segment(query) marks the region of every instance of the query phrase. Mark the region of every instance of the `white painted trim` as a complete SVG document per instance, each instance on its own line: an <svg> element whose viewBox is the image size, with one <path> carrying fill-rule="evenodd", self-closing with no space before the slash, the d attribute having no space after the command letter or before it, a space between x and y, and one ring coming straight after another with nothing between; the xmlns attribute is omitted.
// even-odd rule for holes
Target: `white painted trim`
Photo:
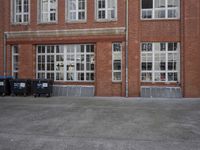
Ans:
<svg viewBox="0 0 200 150"><path fill-rule="evenodd" d="M105 18L101 19L98 18L98 9L99 11L98 6L98 2L97 4L98 0L95 0L95 18L96 22L104 22L117 21L118 17L118 5L117 0L114 0L115 6L116 6L115 9L115 15L116 17L112 19L110 18L109 20L108 15L108 0L105 0L105 10L104 8L105 12Z"/></svg>
<svg viewBox="0 0 200 150"><path fill-rule="evenodd" d="M22 17L22 22L16 22L16 13L15 15L16 11L15 13L16 5L16 0L10 0L10 14L11 12L10 18L11 16L10 20L12 25L26 25L30 24L31 20L30 22L31 18L31 4L30 0L28 0L28 22L24 22L24 0L22 0L22 6L21 4L23 12L20 13L20 14Z"/></svg>
<svg viewBox="0 0 200 150"><path fill-rule="evenodd" d="M179 20L180 18L180 9L181 11L180 4L180 0L179 0L178 4L178 8L174 7L170 8L166 5L168 5L168 0L165 1L165 8L155 8L155 0L153 0L152 14L152 18L142 18L142 9L143 11L142 6L142 0L140 0L140 19L143 20ZM177 12L178 14L176 18L168 18L168 10L169 10L171 9L177 9ZM165 18L155 18L155 10L165 10Z"/></svg>
<svg viewBox="0 0 200 150"><path fill-rule="evenodd" d="M118 35L125 34L125 29L124 27L121 27L117 28L102 28L84 29L79 29L61 30L47 30L29 31L19 31L9 32L5 32L7 35L8 39L11 38L19 38L36 37L34 38L42 37L57 36L55 37L62 36L79 36L96 35Z"/></svg>
<svg viewBox="0 0 200 150"><path fill-rule="evenodd" d="M122 43L120 42L115 42L113 43L112 44L112 82L117 83L122 81ZM121 66L121 70L114 70L114 55L115 53L119 53L120 55ZM120 76L121 80L114 80L114 73L116 72L121 72L121 78ZM120 44L120 52L114 52L114 44Z"/></svg>
<svg viewBox="0 0 200 150"><path fill-rule="evenodd" d="M69 0L65 0L65 22L70 23L83 23L87 22L87 0L85 0L85 12L84 10L85 14L85 19L81 20L78 19L78 11L79 13L78 4L78 0L76 0L76 7L77 5L76 10L76 18L77 16L76 20L70 20L69 17L70 19L69 14L69 9L68 8Z"/></svg>
<svg viewBox="0 0 200 150"><path fill-rule="evenodd" d="M180 82L180 42L142 42L140 45L140 81L146 83L173 83ZM157 43L165 43L166 49L167 50L162 52L158 51L157 54L160 54L165 52L166 56L165 55L166 61L165 59L166 66L165 70L163 70L155 71L155 44L159 44ZM142 67L142 53L150 54L151 52L152 56L152 70L144 70L143 72ZM168 70L168 55L169 53L178 54L178 59L176 61L177 63L176 70ZM145 43L151 43L152 45L152 51L148 52L142 52L142 44ZM155 73L163 73L167 74L165 76L165 81L160 81L162 80L156 81L155 80ZM152 73L152 81L143 81L142 78L142 73ZM168 81L168 73L177 73L177 81ZM168 44L171 43L177 43L177 51L168 51ZM147 60L146 62L148 62Z"/></svg>
<svg viewBox="0 0 200 150"><path fill-rule="evenodd" d="M53 73L54 75L54 81L63 82L92 82L96 81L94 76L94 80L87 80L87 73L93 73L95 77L95 60L94 61L94 70L87 70L87 55L91 56L93 55L95 59L95 49L94 48L94 52L87 52L87 45L94 46L94 44L72 44L66 45L66 44L64 45L37 45L36 48L36 78L38 78L38 73L43 73L45 74L45 78L47 78L47 74L49 73ZM64 58L63 61L64 66L63 70L56 71L56 62L59 62L57 61L56 60L56 56L60 56L59 55L63 55ZM80 55L84 55L84 69L82 70L77 70L77 63L80 63L80 61L77 61L77 56L79 56ZM43 70L38 70L38 56L45 56L45 61L43 64L45 65L45 69ZM56 46L64 46L64 51L62 54L60 53L56 53ZM59 73L63 73L64 77L64 79L62 80L56 80L56 74ZM81 52L77 53L77 46L81 46L79 45L84 45L84 52ZM45 46L45 53L38 53L38 47L41 46ZM47 50L47 46L53 46L54 48L54 52L52 53L48 53ZM70 63L74 64L74 69L72 70L67 70L66 68L67 64L71 64ZM53 56L54 58L54 62L52 63L47 62L47 56ZM54 70L47 70L47 63L52 64L54 64ZM73 75L73 80L67 80L67 76L65 75L68 73L72 73ZM78 73L84 73L84 80L78 80ZM69 48L69 46L73 46L74 52L67 53L67 48ZM71 56L72 55L74 56L74 60L72 61L73 60L68 61L67 58L67 56ZM89 63L92 64L92 62Z"/></svg>

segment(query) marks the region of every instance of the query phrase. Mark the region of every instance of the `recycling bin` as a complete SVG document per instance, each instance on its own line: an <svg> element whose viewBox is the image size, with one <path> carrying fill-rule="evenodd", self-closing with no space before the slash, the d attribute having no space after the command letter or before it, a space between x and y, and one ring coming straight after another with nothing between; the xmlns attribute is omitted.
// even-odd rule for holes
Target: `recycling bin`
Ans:
<svg viewBox="0 0 200 150"><path fill-rule="evenodd" d="M53 80L43 79L35 79L37 80L33 80L32 82L33 96L36 97L40 97L42 95L48 97L52 96L53 90Z"/></svg>
<svg viewBox="0 0 200 150"><path fill-rule="evenodd" d="M31 95L31 80L27 79L12 79L14 80L10 80L11 92L11 96L21 95L28 96L26 95Z"/></svg>
<svg viewBox="0 0 200 150"><path fill-rule="evenodd" d="M12 77L0 77L0 95L3 96L10 95L10 82L8 81L10 81Z"/></svg>

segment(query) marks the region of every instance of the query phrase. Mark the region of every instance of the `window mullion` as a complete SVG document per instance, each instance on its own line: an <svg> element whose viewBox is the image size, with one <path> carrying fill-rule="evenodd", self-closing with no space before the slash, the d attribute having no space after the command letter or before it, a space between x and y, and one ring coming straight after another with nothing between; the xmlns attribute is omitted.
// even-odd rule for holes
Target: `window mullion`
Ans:
<svg viewBox="0 0 200 150"><path fill-rule="evenodd" d="M67 69L66 67L67 63L67 51L66 53L67 49L66 51L66 45L64 45L63 48L64 52L63 50L64 60L63 59L64 67L64 71L63 69L64 73L63 71L64 75L64 81L67 81L67 75L66 77L67 72L66 68Z"/></svg>
<svg viewBox="0 0 200 150"><path fill-rule="evenodd" d="M48 13L47 14L47 20L49 23L50 19L50 9L48 8L50 8L49 4L50 6L49 1L50 0L47 0L47 12L44 13ZM44 12L44 9L43 11Z"/></svg>
<svg viewBox="0 0 200 150"><path fill-rule="evenodd" d="M166 72L165 70L166 74L166 82L168 82L168 71L169 73L168 64L168 43L165 43L166 51Z"/></svg>
<svg viewBox="0 0 200 150"><path fill-rule="evenodd" d="M155 0L153 0L153 4L152 17L154 20L155 16L154 18L155 14L154 16L155 12Z"/></svg>
<svg viewBox="0 0 200 150"><path fill-rule="evenodd" d="M152 55L153 53L152 57L153 61L152 62L152 69L153 67L152 74L152 81L155 82L155 54L154 47L154 43L152 43Z"/></svg>
<svg viewBox="0 0 200 150"><path fill-rule="evenodd" d="M21 8L22 10L21 15L21 19L23 23L24 21L24 0L21 0Z"/></svg>
<svg viewBox="0 0 200 150"><path fill-rule="evenodd" d="M78 0L76 0L76 20L80 19L78 17L79 11L78 7L79 9L79 4Z"/></svg>
<svg viewBox="0 0 200 150"><path fill-rule="evenodd" d="M168 0L165 0L165 17L167 20L168 16Z"/></svg>
<svg viewBox="0 0 200 150"><path fill-rule="evenodd" d="M109 1L105 0L105 19L108 19L108 2Z"/></svg>
<svg viewBox="0 0 200 150"><path fill-rule="evenodd" d="M56 45L54 45L54 80L56 80L56 54L57 56L56 49ZM59 80L60 80L60 79L59 78Z"/></svg>
<svg viewBox="0 0 200 150"><path fill-rule="evenodd" d="M45 78L47 78L47 46L45 46L45 72L44 70L45 74Z"/></svg>
<svg viewBox="0 0 200 150"><path fill-rule="evenodd" d="M86 59L86 45L84 45L84 81L87 81L86 74L87 76L87 69L86 64L87 66Z"/></svg>
<svg viewBox="0 0 200 150"><path fill-rule="evenodd" d="M14 22L16 22L16 6L17 8L16 2L17 1L13 0L13 7L14 9L13 10Z"/></svg>
<svg viewBox="0 0 200 150"><path fill-rule="evenodd" d="M77 81L77 70L76 66L77 62L77 52L76 54L77 50L77 45L74 45L74 81Z"/></svg>

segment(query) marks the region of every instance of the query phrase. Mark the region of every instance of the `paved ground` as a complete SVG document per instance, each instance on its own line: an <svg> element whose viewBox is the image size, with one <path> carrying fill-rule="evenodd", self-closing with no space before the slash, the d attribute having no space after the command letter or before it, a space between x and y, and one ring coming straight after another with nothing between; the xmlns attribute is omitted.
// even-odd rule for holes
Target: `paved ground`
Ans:
<svg viewBox="0 0 200 150"><path fill-rule="evenodd" d="M131 98L127 99L123 98L68 98L64 97L44 98L39 98L9 97L1 98L0 96L0 150L200 150L200 99L153 99Z"/></svg>

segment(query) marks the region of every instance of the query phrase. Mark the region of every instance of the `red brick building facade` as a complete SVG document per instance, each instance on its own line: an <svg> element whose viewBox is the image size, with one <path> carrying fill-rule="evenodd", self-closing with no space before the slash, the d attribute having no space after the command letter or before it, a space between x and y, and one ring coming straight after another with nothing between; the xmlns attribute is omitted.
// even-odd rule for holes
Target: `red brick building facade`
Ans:
<svg viewBox="0 0 200 150"><path fill-rule="evenodd" d="M200 0L161 0L161 2L154 0L147 1L143 0L49 0L46 1L40 0L0 0L1 6L0 13L1 17L0 26L0 75L7 75L18 76L18 78L53 78L56 86L89 86L94 87L94 95L99 96L127 96L131 97L146 96L152 96L153 92L172 95L177 90L179 96L188 97L200 97L200 9Z"/></svg>

